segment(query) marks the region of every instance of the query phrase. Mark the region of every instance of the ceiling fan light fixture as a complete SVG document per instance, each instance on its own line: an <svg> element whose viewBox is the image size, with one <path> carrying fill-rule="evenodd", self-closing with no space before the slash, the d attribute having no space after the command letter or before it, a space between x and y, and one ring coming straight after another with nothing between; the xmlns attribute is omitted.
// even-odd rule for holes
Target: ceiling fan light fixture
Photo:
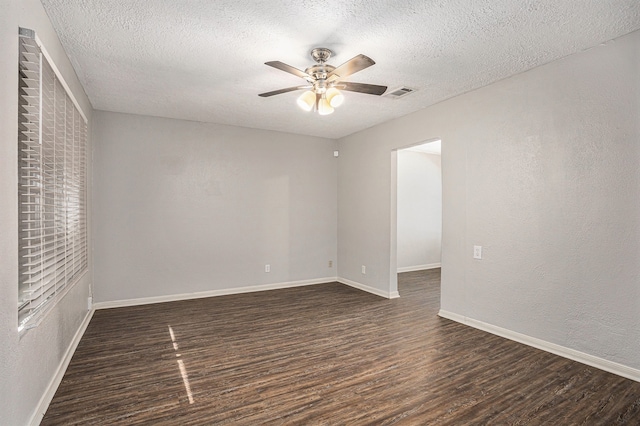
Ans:
<svg viewBox="0 0 640 426"><path fill-rule="evenodd" d="M311 111L315 104L316 100L316 94L312 91L309 90L304 92L297 100L297 103L300 108L306 111Z"/></svg>
<svg viewBox="0 0 640 426"><path fill-rule="evenodd" d="M381 96L388 87L364 83L346 82L342 80L357 72L361 71L375 64L372 59L362 54L357 55L341 65L336 67L327 63L333 52L326 48L316 48L311 51L311 56L316 63L303 71L279 61L269 61L264 64L301 78L308 83L304 86L295 86L258 94L262 97L268 97L299 90L306 90L297 100L298 107L308 112L312 110L316 111L321 115L327 115L333 113L335 108L340 106L344 101L344 96L338 88L349 91Z"/></svg>
<svg viewBox="0 0 640 426"><path fill-rule="evenodd" d="M344 95L337 89L333 87L330 87L326 92L326 98L329 103L331 107L336 108L340 106L344 101Z"/></svg>
<svg viewBox="0 0 640 426"><path fill-rule="evenodd" d="M321 115L328 115L334 112L334 108L330 105L329 101L324 97L319 100L318 105L318 113Z"/></svg>

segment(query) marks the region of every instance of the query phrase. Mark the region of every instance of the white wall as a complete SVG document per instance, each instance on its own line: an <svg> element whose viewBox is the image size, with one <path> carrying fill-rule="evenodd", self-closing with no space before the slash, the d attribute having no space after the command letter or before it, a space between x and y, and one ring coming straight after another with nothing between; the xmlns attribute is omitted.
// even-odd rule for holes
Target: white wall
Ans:
<svg viewBox="0 0 640 426"><path fill-rule="evenodd" d="M340 141L339 198L339 275L385 291L394 285L390 278L392 174L390 150L431 139L442 139L443 205L442 287L441 306L444 310L631 367L640 370L640 168L640 31L619 39L457 97L415 113L346 137ZM484 246L484 260L472 260L473 244ZM371 265L372 274L361 275L361 264Z"/></svg>
<svg viewBox="0 0 640 426"><path fill-rule="evenodd" d="M87 300L90 290L91 273L87 274L62 300L53 311L49 313L39 326L19 336L17 330L18 263L17 254L17 231L18 227L17 206L17 156L18 26L34 29L65 78L86 114L91 117L91 106L83 91L39 1L35 0L3 0L0 7L0 114L0 333L0 425L22 425L39 416L35 411L55 375L64 356L87 313Z"/></svg>
<svg viewBox="0 0 640 426"><path fill-rule="evenodd" d="M408 150L399 150L397 154L397 265L398 271L418 270L439 265L441 261L442 205L441 156Z"/></svg>
<svg viewBox="0 0 640 426"><path fill-rule="evenodd" d="M95 301L100 302L125 300L228 289L249 286L336 277L337 160L333 155L337 142L327 139L236 127L97 111L94 119L95 165ZM265 273L264 265L271 264L271 273Z"/></svg>

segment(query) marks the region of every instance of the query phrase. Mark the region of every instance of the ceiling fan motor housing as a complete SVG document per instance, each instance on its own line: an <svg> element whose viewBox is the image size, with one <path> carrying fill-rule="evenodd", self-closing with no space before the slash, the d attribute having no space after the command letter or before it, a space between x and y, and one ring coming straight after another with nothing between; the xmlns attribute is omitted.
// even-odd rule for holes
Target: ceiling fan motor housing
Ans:
<svg viewBox="0 0 640 426"><path fill-rule="evenodd" d="M310 81L319 92L323 92L327 85L327 75L335 69L335 67L330 65L324 64L320 64L309 67L304 71L314 78Z"/></svg>

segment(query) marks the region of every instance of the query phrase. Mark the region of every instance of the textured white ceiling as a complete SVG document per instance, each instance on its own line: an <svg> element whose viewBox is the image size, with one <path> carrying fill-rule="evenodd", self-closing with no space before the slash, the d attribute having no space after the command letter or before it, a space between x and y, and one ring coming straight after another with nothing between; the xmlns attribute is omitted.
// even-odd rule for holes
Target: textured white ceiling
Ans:
<svg viewBox="0 0 640 426"><path fill-rule="evenodd" d="M41 0L95 109L209 122L337 138L420 109L440 101L640 29L640 0L323 0ZM264 65L266 61L279 60L302 70L313 63L308 52L314 47L328 47L336 53L328 63L336 66L361 53L371 57L377 64L350 77L348 81L385 85L392 89L405 85L418 91L398 100L346 91L344 104L328 117L301 111L295 104L299 91L266 98L256 96L260 93L305 83L302 79Z"/></svg>

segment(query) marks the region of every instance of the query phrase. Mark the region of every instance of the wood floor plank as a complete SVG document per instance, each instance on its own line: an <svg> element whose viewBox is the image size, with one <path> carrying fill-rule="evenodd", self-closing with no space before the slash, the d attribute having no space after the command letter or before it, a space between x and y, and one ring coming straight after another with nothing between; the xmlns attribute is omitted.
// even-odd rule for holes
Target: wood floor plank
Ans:
<svg viewBox="0 0 640 426"><path fill-rule="evenodd" d="M273 291L96 311L41 424L45 425L160 425L263 424L286 425L316 424L443 425L479 424L504 425L640 425L640 383L626 379L438 317L440 270L407 272L399 275L400 299L387 300L335 283Z"/></svg>

